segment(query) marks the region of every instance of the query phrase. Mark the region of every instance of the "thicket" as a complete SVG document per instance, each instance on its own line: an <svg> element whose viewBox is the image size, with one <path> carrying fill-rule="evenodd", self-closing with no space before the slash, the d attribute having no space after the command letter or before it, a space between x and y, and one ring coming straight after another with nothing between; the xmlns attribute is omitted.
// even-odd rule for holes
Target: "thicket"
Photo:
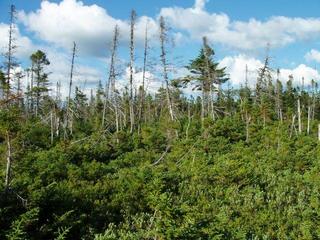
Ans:
<svg viewBox="0 0 320 240"><path fill-rule="evenodd" d="M319 122L320 95L317 82L313 80L311 86L294 86L291 75L284 87L270 66L268 55L260 72L254 88L245 84L236 89L228 88L226 71L214 61L214 51L208 44L205 37L200 53L187 67L191 74L178 79L170 79L166 59L165 22L161 17L160 24L161 61L163 68L164 86L153 96L148 93L143 85L135 92L130 80L127 91L118 91L116 87L117 76L115 68L119 29L115 28L109 78L105 87L100 83L89 97L77 87L72 95L74 57L71 68L69 95L65 102L59 94L59 83L55 94L51 94L46 67L50 62L45 53L39 50L30 57L31 67L28 71L32 80L25 90L12 84L24 78L14 74L13 47L10 42L4 69L1 73L0 146L1 161L0 166L0 227L0 239L92 239L96 240L117 239L319 239L320 187L320 149L318 131ZM181 88L191 84L200 94L195 98L188 98L181 93ZM131 26L134 30L135 15L133 11L131 18ZM133 44L134 34L132 30L131 39ZM131 44L131 54L135 50Z"/></svg>

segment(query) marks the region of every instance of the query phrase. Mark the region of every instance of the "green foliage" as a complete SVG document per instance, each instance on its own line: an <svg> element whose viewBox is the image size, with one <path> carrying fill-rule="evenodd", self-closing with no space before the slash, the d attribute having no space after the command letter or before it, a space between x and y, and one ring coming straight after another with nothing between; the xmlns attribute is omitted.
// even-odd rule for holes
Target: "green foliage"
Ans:
<svg viewBox="0 0 320 240"><path fill-rule="evenodd" d="M26 230L36 222L38 221L39 208L35 208L26 212L19 216L19 218L12 223L11 228L9 232L6 236L8 240L24 240L28 239Z"/></svg>
<svg viewBox="0 0 320 240"><path fill-rule="evenodd" d="M113 92L113 96L108 99L100 81L95 95L91 95L90 100L77 86L74 98L70 100L70 115L66 116L66 110L62 100L54 99L47 94L49 90L46 67L49 63L45 53L38 51L31 56L35 85L29 91L22 105L14 97L0 106L0 178L5 180L7 161L11 160L12 172L8 186L0 180L0 239L93 239L97 240L114 239L320 239L320 176L320 144L317 138L319 120L320 96L315 83L311 92L294 87L291 76L285 88L278 82L274 86L267 58L263 68L259 69L259 84L255 91L246 86L236 90L229 87L215 92L211 87L226 81L225 69L220 69L214 59L214 51L206 45L188 67L192 75L184 78L185 82L195 81L197 90L203 90L203 95L194 99L183 96L178 88L181 79L170 86L170 98L175 116L173 121L169 116L167 106L167 90L161 87L154 97L149 95L143 100L139 94L134 100L135 123L131 132L130 126L128 93ZM297 129L297 98L301 106L301 133ZM102 113L105 109L105 117L102 125Z"/></svg>

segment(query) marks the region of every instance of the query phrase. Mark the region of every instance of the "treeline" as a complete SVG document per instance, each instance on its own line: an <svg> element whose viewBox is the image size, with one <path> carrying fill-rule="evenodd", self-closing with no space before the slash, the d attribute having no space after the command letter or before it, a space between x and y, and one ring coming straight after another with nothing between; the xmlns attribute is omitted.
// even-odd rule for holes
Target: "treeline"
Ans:
<svg viewBox="0 0 320 240"><path fill-rule="evenodd" d="M0 77L1 86L0 121L1 182L0 187L0 239L15 239L319 239L319 146L320 94L317 82L313 79L310 86L293 86L293 76L289 76L284 87L279 78L280 72L272 69L267 55L263 67L259 68L255 87L248 86L248 80L236 90L225 85L229 80L225 70L214 59L214 52L204 36L200 53L186 67L191 74L177 79L170 79L167 57L167 26L162 17L159 23L160 63L162 67L163 85L153 97L146 89L146 75L148 60L148 32L146 28L143 68L143 81L139 89L134 89L135 49L135 30L136 12L131 13L129 81L124 92L117 89L118 76L116 66L120 30L116 25L114 32L108 78L104 87L101 81L88 97L73 80L76 50L76 42L73 48L67 99L61 95L59 83L51 90L46 69L50 62L45 53L39 49L30 56L31 66L26 72L30 80L26 89L22 88L23 73L15 71L17 62L14 56L16 47L13 36L15 23L15 9L12 5L11 12L8 47ZM193 98L185 96L182 92L184 87L191 87L199 93Z"/></svg>

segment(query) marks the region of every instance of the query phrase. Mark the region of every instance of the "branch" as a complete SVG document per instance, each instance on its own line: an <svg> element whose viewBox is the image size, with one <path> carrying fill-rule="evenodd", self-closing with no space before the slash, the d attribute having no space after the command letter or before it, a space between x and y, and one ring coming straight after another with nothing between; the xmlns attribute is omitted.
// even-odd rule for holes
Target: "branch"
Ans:
<svg viewBox="0 0 320 240"><path fill-rule="evenodd" d="M165 152L163 153L157 161L152 164L152 166L158 165L157 164L161 161L162 161L166 154L167 154L171 147L169 144L166 148Z"/></svg>

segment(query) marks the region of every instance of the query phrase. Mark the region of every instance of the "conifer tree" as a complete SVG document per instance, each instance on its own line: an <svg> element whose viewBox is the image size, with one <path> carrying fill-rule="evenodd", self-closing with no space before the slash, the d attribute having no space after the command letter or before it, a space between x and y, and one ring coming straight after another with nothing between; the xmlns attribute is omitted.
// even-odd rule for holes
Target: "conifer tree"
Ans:
<svg viewBox="0 0 320 240"><path fill-rule="evenodd" d="M34 80L35 82L35 86L31 89L32 93L36 100L35 113L36 116L38 116L41 102L48 93L49 91L48 85L49 86L48 74L45 70L45 67L49 65L50 63L45 53L40 50L39 50L32 54L30 58L32 62L33 67L32 70L34 74L35 78Z"/></svg>

